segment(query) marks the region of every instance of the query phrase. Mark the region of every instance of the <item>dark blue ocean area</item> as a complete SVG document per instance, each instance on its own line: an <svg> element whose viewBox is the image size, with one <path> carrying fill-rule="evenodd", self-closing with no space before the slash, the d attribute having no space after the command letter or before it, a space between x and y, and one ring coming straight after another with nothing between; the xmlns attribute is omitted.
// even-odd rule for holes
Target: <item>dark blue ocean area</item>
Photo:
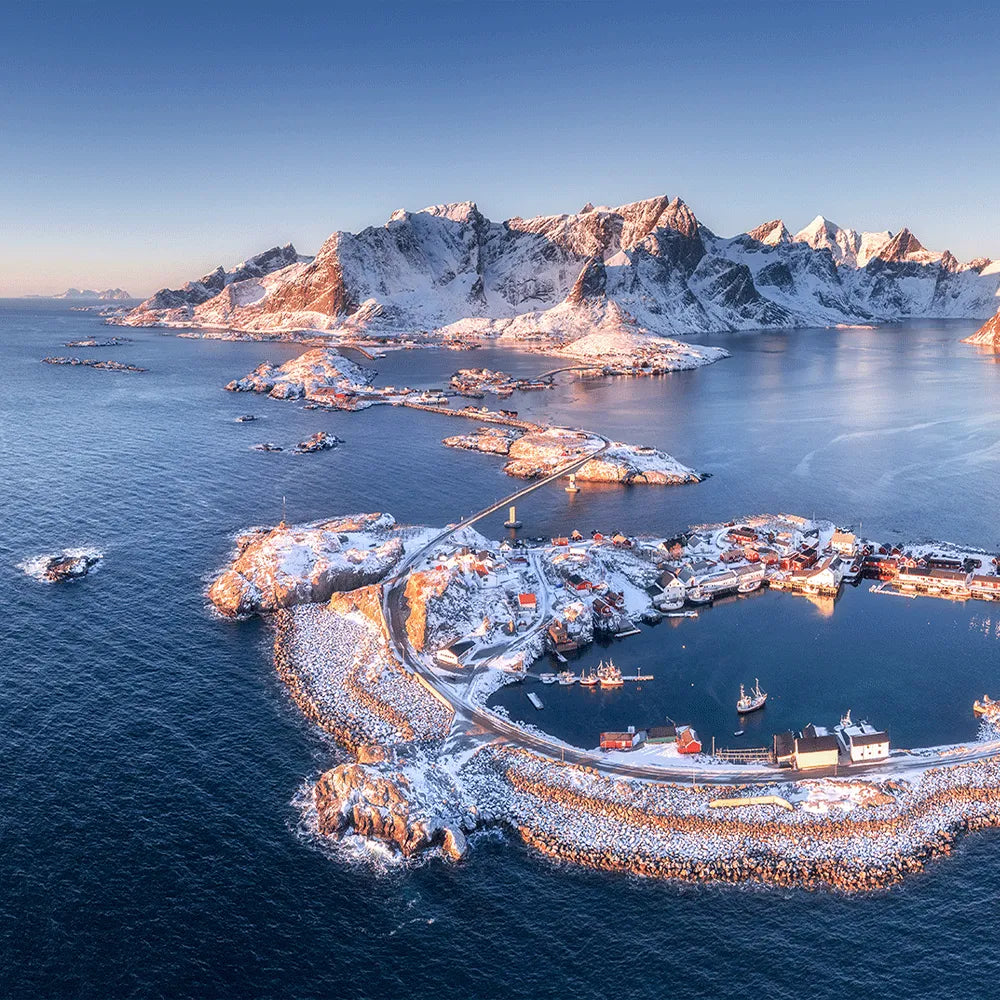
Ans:
<svg viewBox="0 0 1000 1000"><path fill-rule="evenodd" d="M43 302L0 302L0 524L0 763L0 998L579 998L679 996L689 998L995 997L1000 964L996 940L1000 842L994 831L964 837L953 853L894 889L860 897L802 890L678 885L556 865L499 832L477 837L466 860L407 863L318 841L303 822L300 798L307 782L344 757L295 707L273 669L268 621L227 621L212 612L204 591L244 527L383 509L405 523L443 525L517 489L497 458L442 447L457 421L388 407L336 414L222 389L265 360L285 361L302 351L291 344L186 339L171 331L108 328L97 314ZM685 527L763 511L821 516L890 542L943 540L1000 552L1000 369L994 357L959 342L976 323L922 321L874 329L818 329L702 338L733 354L714 366L658 378L560 382L554 390L514 395L509 404L528 417L594 429L621 441L652 445L713 476L700 484L671 488L586 485L573 496L556 484L533 493L518 507L526 536L605 530L668 535ZM518 686L499 695L511 713L589 747L602 728L683 716L707 736L732 737L737 687L758 677L773 697L748 740L787 726L835 723L845 708L886 727L899 747L973 739L972 699L1000 692L1000 604L886 598L861 585L830 606L766 591L583 653L582 666L606 656L654 674L655 681L614 692L545 688L546 711L535 714ZM436 386L459 367L478 364L526 375L556 366L548 357L487 349L398 351L374 362L381 384ZM19 568L28 558L69 548L94 548L105 558L87 579L61 585L42 584ZM261 440L290 446L321 429L345 440L334 450L304 456L251 450ZM44 356L69 354L142 366L143 374L40 364ZM67 348L67 340L131 337L118 347ZM477 526L490 537L504 536L501 513Z"/></svg>

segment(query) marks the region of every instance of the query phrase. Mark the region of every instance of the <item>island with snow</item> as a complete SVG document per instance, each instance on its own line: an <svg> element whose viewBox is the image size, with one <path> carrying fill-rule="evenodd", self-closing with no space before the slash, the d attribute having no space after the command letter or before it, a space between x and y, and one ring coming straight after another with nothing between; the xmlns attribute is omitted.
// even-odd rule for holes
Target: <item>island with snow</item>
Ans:
<svg viewBox="0 0 1000 1000"><path fill-rule="evenodd" d="M488 540L468 524L442 529L401 526L387 513L349 515L308 525L252 529L237 540L235 555L208 592L224 615L270 614L275 625L275 666L301 710L353 754L315 779L303 810L305 820L321 838L380 844L405 856L440 853L459 859L476 831L500 826L537 851L574 864L673 879L820 886L857 892L891 885L950 849L959 833L1000 824L1000 711L987 699L978 737L950 747L885 751L847 719L835 740L806 734L748 764L713 756L678 725L674 739L638 729L628 735L629 751L577 748L487 706L490 695L505 683L536 683L535 662L547 651L592 642L596 632L625 631L643 615L773 583L813 596L866 577L936 597L961 586L973 597L993 600L1000 592L995 560L983 552L942 545L884 546L827 523L780 513L693 528L674 539L575 534L530 547ZM879 759L854 764L857 746L877 745ZM840 769L816 766L816 752L839 757Z"/></svg>

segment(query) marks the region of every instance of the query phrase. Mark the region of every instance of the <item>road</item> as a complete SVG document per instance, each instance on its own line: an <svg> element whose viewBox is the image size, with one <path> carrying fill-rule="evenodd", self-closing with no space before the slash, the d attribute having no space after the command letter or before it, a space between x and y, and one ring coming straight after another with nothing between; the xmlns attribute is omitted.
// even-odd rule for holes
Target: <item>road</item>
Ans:
<svg viewBox="0 0 1000 1000"><path fill-rule="evenodd" d="M918 757L899 754L879 763L813 770L805 774L785 768L739 765L727 767L713 766L699 771L696 767L622 762L597 752L569 746L547 735L528 730L471 702L454 682L444 679L431 663L428 656L413 649L405 627L408 610L404 597L405 583L410 569L453 534L576 470L611 446L603 437L601 447L562 466L558 470L446 528L402 561L394 575L383 584L382 610L390 642L404 667L421 678L451 704L456 715L453 731L460 730L467 739L481 740L486 736L524 748L551 759L587 766L609 775L675 783L717 784L721 785L795 783L804 777L851 776L887 779L934 767L949 766L992 756L1000 752L1000 743L974 743L967 749ZM502 656L514 652L546 625L551 600L538 557L528 552L529 563L539 581L540 606L532 629L512 640ZM469 689L471 678L463 679L460 686ZM488 668L484 662L475 669L476 673Z"/></svg>

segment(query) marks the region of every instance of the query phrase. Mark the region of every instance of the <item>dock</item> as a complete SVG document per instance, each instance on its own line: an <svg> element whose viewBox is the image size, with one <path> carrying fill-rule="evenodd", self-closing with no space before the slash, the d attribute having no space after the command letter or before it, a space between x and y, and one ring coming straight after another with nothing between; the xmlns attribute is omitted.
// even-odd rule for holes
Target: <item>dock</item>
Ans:
<svg viewBox="0 0 1000 1000"><path fill-rule="evenodd" d="M616 638L625 638L634 635L641 634L641 629L634 627L628 629L616 632L615 635Z"/></svg>
<svg viewBox="0 0 1000 1000"><path fill-rule="evenodd" d="M635 682L650 681L654 680L654 675L647 675L637 674L635 675L623 675L622 678L623 681Z"/></svg>
<svg viewBox="0 0 1000 1000"><path fill-rule="evenodd" d="M918 596L916 592L905 592L894 588L885 582L874 584L870 587L870 593L880 594L884 594L892 596L897 596L914 599Z"/></svg>
<svg viewBox="0 0 1000 1000"><path fill-rule="evenodd" d="M535 708L537 710L542 710L544 707L543 703L539 696L533 692L528 692L527 695L528 699Z"/></svg>

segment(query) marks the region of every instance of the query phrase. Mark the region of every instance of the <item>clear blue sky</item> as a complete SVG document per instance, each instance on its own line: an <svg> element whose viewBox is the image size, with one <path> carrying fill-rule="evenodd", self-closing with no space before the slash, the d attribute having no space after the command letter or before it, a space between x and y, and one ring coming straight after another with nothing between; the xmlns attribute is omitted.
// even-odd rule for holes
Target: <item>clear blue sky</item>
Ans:
<svg viewBox="0 0 1000 1000"><path fill-rule="evenodd" d="M0 295L58 291L69 285L120 285L141 295L289 239L303 252L314 252L330 231L382 224L392 209L473 198L490 218L576 210L586 202L614 204L662 193L681 195L709 227L727 236L779 215L795 231L820 212L847 227L896 230L906 223L929 247L951 249L962 259L981 254L1000 257L998 16L989 6L953 11L944 3L783 3L636 5L627 3L415 5L212 2L195 4L6 4L0 19Z"/></svg>

